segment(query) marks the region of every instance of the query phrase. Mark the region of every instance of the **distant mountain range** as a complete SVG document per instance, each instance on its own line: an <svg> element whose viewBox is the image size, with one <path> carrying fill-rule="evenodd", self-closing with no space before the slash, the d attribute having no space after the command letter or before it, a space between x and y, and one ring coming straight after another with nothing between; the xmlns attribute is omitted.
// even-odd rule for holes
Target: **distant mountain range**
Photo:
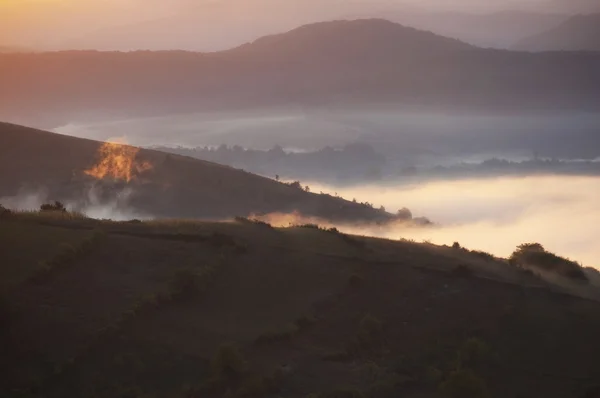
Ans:
<svg viewBox="0 0 600 398"><path fill-rule="evenodd" d="M578 15L553 28L543 32L526 38L518 42L513 48L519 50L538 51L552 51L556 50L569 51L600 51L600 13L585 15Z"/></svg>
<svg viewBox="0 0 600 398"><path fill-rule="evenodd" d="M305 26L283 34L269 36L231 50L215 53L159 52L66 52L35 54L0 54L0 116L7 120L23 120L18 118L51 116L73 121L79 115L125 116L166 114L179 112L267 107L380 106L411 108L526 111L535 109L598 110L600 103L600 54L557 53L533 54L476 48L462 42L382 20L357 20L320 23Z"/></svg>
<svg viewBox="0 0 600 398"><path fill-rule="evenodd" d="M264 0L270 12L256 15L250 4L235 4L239 12L233 13L227 3L214 3L198 5L171 16L107 28L75 37L62 43L59 48L76 49L120 50L125 51L140 49L163 50L217 51L231 48L265 35L285 31L304 24L340 19L383 18L408 26L461 40L474 45L485 47L508 48L521 39L554 27L569 17L565 14L522 11L517 10L492 13L476 13L441 11L436 12L395 4L380 4L366 5L358 3L349 3L342 7L331 7L331 5L309 2L296 12L290 12L288 4L276 5Z"/></svg>

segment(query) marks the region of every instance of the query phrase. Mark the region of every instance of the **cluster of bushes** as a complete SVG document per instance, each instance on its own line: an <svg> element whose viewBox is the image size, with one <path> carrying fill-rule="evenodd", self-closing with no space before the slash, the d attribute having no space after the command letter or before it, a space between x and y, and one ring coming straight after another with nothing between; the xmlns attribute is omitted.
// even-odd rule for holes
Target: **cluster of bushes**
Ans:
<svg viewBox="0 0 600 398"><path fill-rule="evenodd" d="M462 278L468 278L472 276L473 276L474 272L471 268L466 265L462 264L461 264L452 269L451 273L454 276Z"/></svg>
<svg viewBox="0 0 600 398"><path fill-rule="evenodd" d="M472 369L480 366L490 356L490 350L487 344L481 340L476 338L470 338L463 343L456 351L455 356L447 373L439 372L440 380L438 387L440 392L447 398L485 398L489 397L488 389L484 380L475 373Z"/></svg>
<svg viewBox="0 0 600 398"><path fill-rule="evenodd" d="M237 216L239 217L235 217L235 221L241 224L243 224L254 225L271 229L273 228L272 225L266 222L260 220L247 218L248 217L243 217Z"/></svg>
<svg viewBox="0 0 600 398"><path fill-rule="evenodd" d="M53 202L55 203L50 203L42 204L40 208L40 211L45 212L62 212L66 214L67 210L64 204L58 201Z"/></svg>
<svg viewBox="0 0 600 398"><path fill-rule="evenodd" d="M287 325L281 330L264 333L258 337L255 341L256 344L261 345L270 344L285 341L289 341L296 335L301 332L305 330L317 321L315 318L309 315L304 315L296 320L295 322Z"/></svg>
<svg viewBox="0 0 600 398"><path fill-rule="evenodd" d="M538 268L542 270L552 272L561 276L580 281L589 281L582 266L575 262L556 255L553 253L546 251L544 247L538 243L526 243L518 246L509 259L509 263L517 267L524 269L528 267Z"/></svg>
<svg viewBox="0 0 600 398"><path fill-rule="evenodd" d="M13 314L11 306L9 301L7 297L1 294L0 295L0 334L7 328L10 323Z"/></svg>
<svg viewBox="0 0 600 398"><path fill-rule="evenodd" d="M362 358L370 354L374 351L383 348L384 342L382 333L383 331L383 323L377 318L371 315L366 315L361 320L357 334L355 338L345 344L343 351L326 355L324 358L326 360L343 362L352 360L358 358Z"/></svg>
<svg viewBox="0 0 600 398"><path fill-rule="evenodd" d="M187 398L199 398L207 396L220 396L234 398L251 398L264 396L279 393L284 375L281 369L276 370L271 375L266 376L252 372L240 350L234 344L225 344L220 346L211 361L211 371L210 378L197 388L190 389L184 393Z"/></svg>
<svg viewBox="0 0 600 398"><path fill-rule="evenodd" d="M32 275L30 279L35 282L40 282L46 280L49 276L55 272L72 267L77 261L88 254L95 246L106 238L106 234L102 231L93 231L91 236L81 241L78 245L74 246L66 244L63 244L60 251L50 260L41 262L39 267Z"/></svg>
<svg viewBox="0 0 600 398"><path fill-rule="evenodd" d="M218 249L231 249L238 254L242 254L247 252L247 247L243 245L238 243L232 236L216 232L215 232L209 236L205 239L208 244Z"/></svg>
<svg viewBox="0 0 600 398"><path fill-rule="evenodd" d="M12 213L11 212L11 211L3 206L4 205L0 204L0 217L6 216Z"/></svg>
<svg viewBox="0 0 600 398"><path fill-rule="evenodd" d="M356 247L361 248L365 246L364 241L351 237L351 236L340 231L335 227L325 228L327 227L322 227L317 224L313 223L309 223L305 224L290 224L291 227L311 229L327 232L338 236L348 244Z"/></svg>
<svg viewBox="0 0 600 398"><path fill-rule="evenodd" d="M310 188L308 185L303 187L300 181L295 181L285 184L295 189L302 190L306 192L310 192Z"/></svg>

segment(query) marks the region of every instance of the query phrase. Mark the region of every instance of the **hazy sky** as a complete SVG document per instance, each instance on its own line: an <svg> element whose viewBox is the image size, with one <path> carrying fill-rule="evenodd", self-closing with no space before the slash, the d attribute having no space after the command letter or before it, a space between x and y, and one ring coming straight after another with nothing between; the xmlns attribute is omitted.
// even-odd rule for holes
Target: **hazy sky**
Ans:
<svg viewBox="0 0 600 398"><path fill-rule="evenodd" d="M206 23L218 23L227 20L231 24L251 23L252 20L270 18L274 20L298 17L303 23L312 19L335 17L345 11L360 13L390 7L406 7L397 9L426 9L481 12L520 9L535 6L540 2L551 0L350 0L0 0L0 45L6 45L38 47L46 49L59 47L70 40L85 36L99 30L168 17L178 13L187 17L193 16ZM309 19L301 19L302 14Z"/></svg>

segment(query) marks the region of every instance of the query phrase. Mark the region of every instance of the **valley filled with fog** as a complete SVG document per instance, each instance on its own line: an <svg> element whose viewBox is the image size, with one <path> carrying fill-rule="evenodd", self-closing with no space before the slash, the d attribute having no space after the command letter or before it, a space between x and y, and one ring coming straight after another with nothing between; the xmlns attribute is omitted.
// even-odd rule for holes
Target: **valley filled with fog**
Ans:
<svg viewBox="0 0 600 398"><path fill-rule="evenodd" d="M383 207L393 213L402 208L409 208L415 217L425 216L436 225L425 228L340 226L349 232L396 239L403 238L449 245L456 241L464 246L506 257L522 242L538 242L587 266L599 267L600 248L595 240L600 234L600 213L596 204L600 198L600 139L597 134L600 116L591 113L471 114L466 113L400 112L381 110L342 111L338 110L306 111L289 110L236 113L190 114L60 126L54 132L98 140L120 139L131 144L216 162L286 181L299 180L313 192L323 192Z"/></svg>
<svg viewBox="0 0 600 398"><path fill-rule="evenodd" d="M370 184L352 187L336 187L310 183L311 188L318 191L335 192L341 196L374 203L376 207L382 205L391 212L407 206L416 217L425 215L438 225L427 228L382 228L378 230L357 228L354 232L363 232L392 239L402 238L451 245L456 241L468 248L486 251L498 256L508 257L519 243L538 242L551 251L558 252L589 267L600 268L600 246L597 239L600 234L600 177L533 176L534 177L476 179L419 183L407 185L381 184Z"/></svg>

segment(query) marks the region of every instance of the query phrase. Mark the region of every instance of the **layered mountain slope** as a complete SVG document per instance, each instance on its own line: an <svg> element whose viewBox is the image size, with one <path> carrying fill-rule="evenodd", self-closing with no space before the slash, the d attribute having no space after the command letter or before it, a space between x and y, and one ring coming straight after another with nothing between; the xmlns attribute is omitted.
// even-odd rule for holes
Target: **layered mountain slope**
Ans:
<svg viewBox="0 0 600 398"><path fill-rule="evenodd" d="M0 123L0 198L13 202L23 198L37 196L47 200L59 200L85 206L122 206L150 216L207 218L220 219L259 213L299 211L307 215L340 220L386 221L392 218L391 214L327 195L318 195L307 192L300 186L294 187L236 169L195 159L153 151L118 145L107 147L99 142L70 137L8 124Z"/></svg>
<svg viewBox="0 0 600 398"><path fill-rule="evenodd" d="M7 120L48 117L62 123L79 118L165 114L177 112L267 107L367 106L382 105L436 109L504 110L561 109L598 109L600 105L600 63L600 54L532 54L475 48L458 41L409 28L383 20L357 20L328 22L305 26L281 35L270 36L232 50L208 54L177 52L71 52L0 55L0 116Z"/></svg>
<svg viewBox="0 0 600 398"><path fill-rule="evenodd" d="M600 13L586 15L578 15L573 17L556 27L538 34L528 37L518 42L513 48L518 50L539 51L600 51Z"/></svg>

